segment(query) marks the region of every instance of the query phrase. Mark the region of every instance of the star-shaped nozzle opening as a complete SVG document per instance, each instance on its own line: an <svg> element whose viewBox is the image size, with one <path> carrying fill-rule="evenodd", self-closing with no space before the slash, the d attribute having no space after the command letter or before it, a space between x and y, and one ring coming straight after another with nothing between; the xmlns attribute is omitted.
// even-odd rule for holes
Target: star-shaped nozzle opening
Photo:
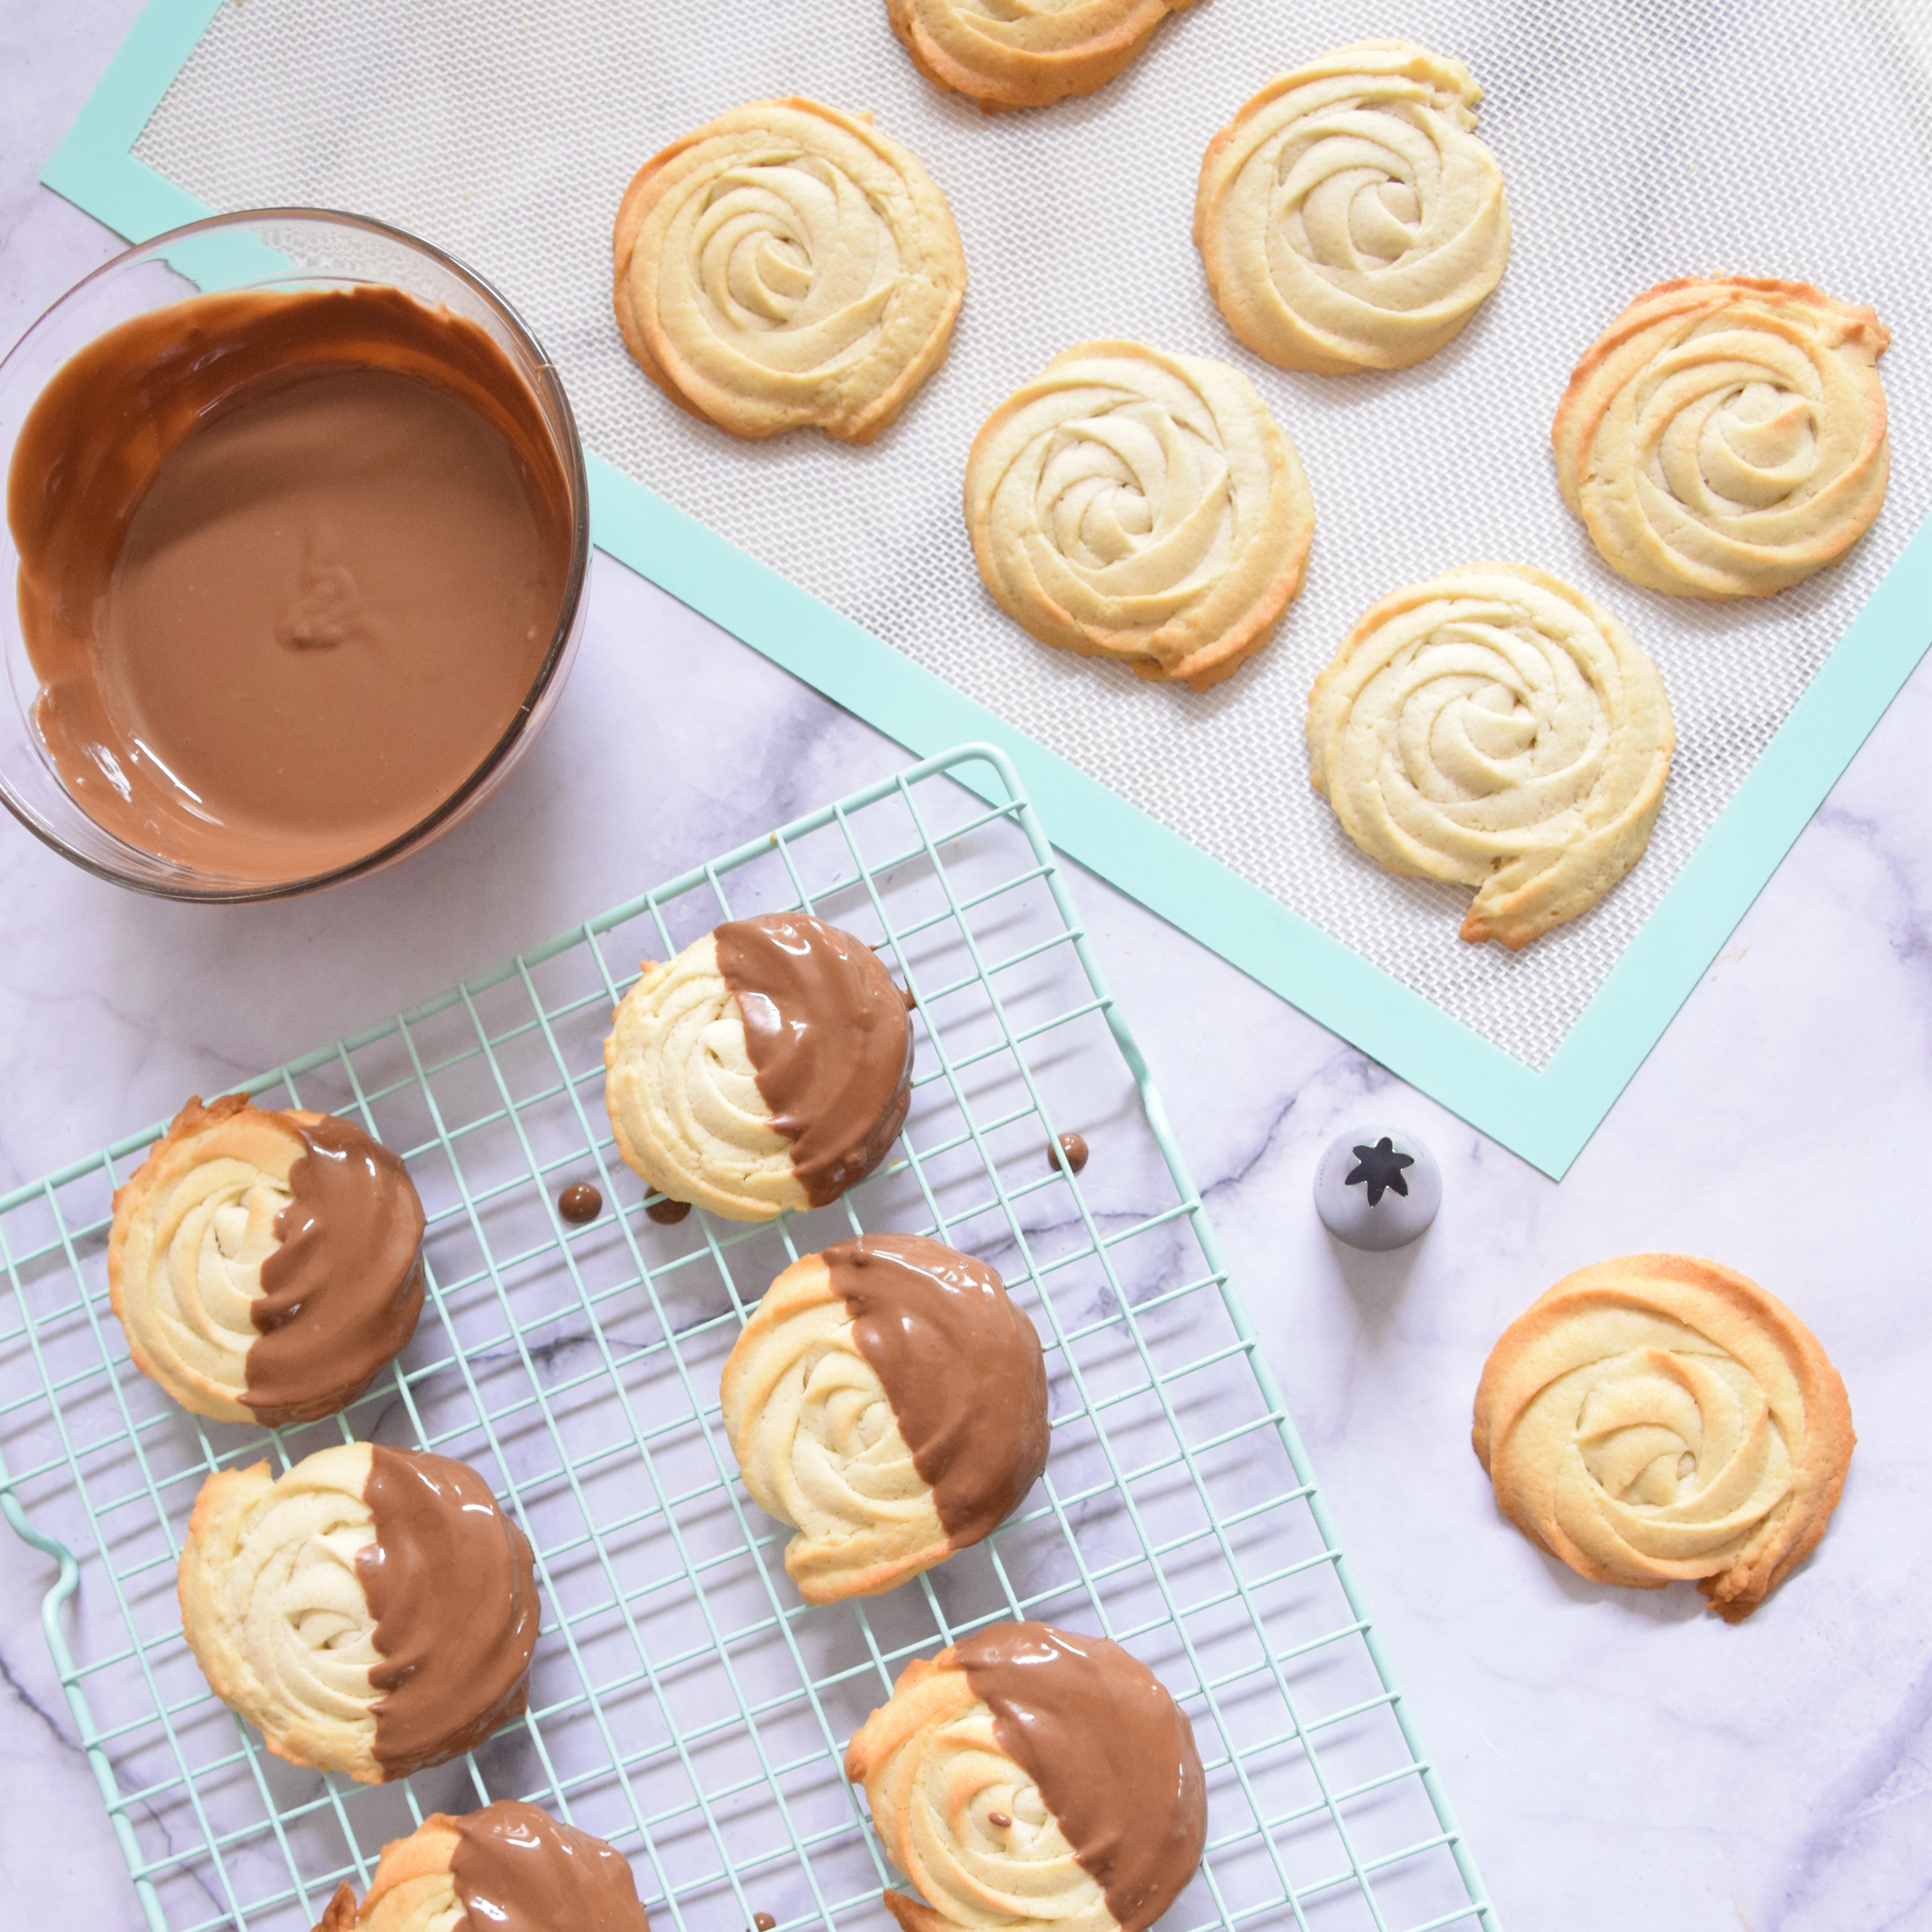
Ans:
<svg viewBox="0 0 1932 1932"><path fill-rule="evenodd" d="M1409 1190L1403 1171L1414 1164L1414 1156L1394 1151L1390 1138L1385 1136L1372 1145L1356 1145L1352 1149L1358 1163L1345 1178L1345 1185L1366 1184L1368 1204L1372 1208L1378 1205L1384 1192L1390 1190L1406 1198Z"/></svg>

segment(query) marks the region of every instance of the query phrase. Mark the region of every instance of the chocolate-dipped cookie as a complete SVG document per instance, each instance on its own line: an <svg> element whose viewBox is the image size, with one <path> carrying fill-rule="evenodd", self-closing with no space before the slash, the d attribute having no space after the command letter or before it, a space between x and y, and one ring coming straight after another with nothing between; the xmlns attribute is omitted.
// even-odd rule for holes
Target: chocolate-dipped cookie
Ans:
<svg viewBox="0 0 1932 1932"><path fill-rule="evenodd" d="M277 1426L328 1416L350 1402L410 1339L422 1307L423 1208L400 1160L351 1122L321 1113L264 1110L236 1094L206 1105L191 1099L115 1198L107 1258L111 1298L136 1366L189 1410L212 1419Z"/></svg>
<svg viewBox="0 0 1932 1932"><path fill-rule="evenodd" d="M656 1190L730 1219L757 1222L835 1200L884 1162L909 1107L913 1042L905 998L875 954L862 941L805 913L794 912L726 922L665 964L652 963L617 1009L605 1047L606 1102L620 1157Z"/></svg>
<svg viewBox="0 0 1932 1932"><path fill-rule="evenodd" d="M787 1570L808 1601L824 1602L886 1591L985 1537L1016 1508L1045 1468L1049 1438L1046 1379L1039 1336L991 1267L924 1237L883 1234L839 1244L798 1260L775 1280L730 1354L720 1389L725 1425L748 1488L762 1509L799 1531L784 1552Z"/></svg>

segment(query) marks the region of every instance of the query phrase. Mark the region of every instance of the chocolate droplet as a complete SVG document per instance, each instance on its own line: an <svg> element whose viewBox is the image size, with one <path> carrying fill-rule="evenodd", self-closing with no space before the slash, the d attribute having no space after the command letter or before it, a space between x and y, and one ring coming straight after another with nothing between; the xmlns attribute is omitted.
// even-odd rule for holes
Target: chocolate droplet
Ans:
<svg viewBox="0 0 1932 1932"><path fill-rule="evenodd" d="M760 1911L754 1914L753 1923L756 1932L773 1932L776 1924L775 1918L770 1913Z"/></svg>
<svg viewBox="0 0 1932 1932"><path fill-rule="evenodd" d="M603 1204L601 1192L595 1186L586 1182L576 1182L566 1187L559 1196L558 1210L565 1220L573 1223L586 1223L598 1217Z"/></svg>
<svg viewBox="0 0 1932 1932"><path fill-rule="evenodd" d="M1010 1816L1003 1812L995 1810L988 1813L988 1822L997 1828L1004 1829L1010 1828L1013 1822Z"/></svg>
<svg viewBox="0 0 1932 1932"><path fill-rule="evenodd" d="M650 1203L646 1210L650 1218L660 1225L675 1225L686 1218L691 1211L690 1204L668 1198L660 1198Z"/></svg>
<svg viewBox="0 0 1932 1932"><path fill-rule="evenodd" d="M1090 1156L1088 1144L1082 1136L1077 1133L1068 1133L1060 1136L1057 1145L1048 1147L1050 1166L1058 1170L1076 1175L1084 1168Z"/></svg>

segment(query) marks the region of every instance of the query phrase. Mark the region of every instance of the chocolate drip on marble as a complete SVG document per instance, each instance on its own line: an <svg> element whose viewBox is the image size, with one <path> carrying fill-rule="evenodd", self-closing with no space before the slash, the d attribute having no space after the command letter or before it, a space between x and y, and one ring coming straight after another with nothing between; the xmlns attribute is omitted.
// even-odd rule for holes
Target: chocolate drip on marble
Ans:
<svg viewBox="0 0 1932 1932"><path fill-rule="evenodd" d="M990 1707L999 1747L1030 1777L1072 1846L1078 1862L1102 1887L1108 1910L1124 1932L1144 1932L1172 1903L1196 1870L1206 1841L1205 1782L1189 1720L1148 1668L1112 1641L1028 1622L994 1626L955 1646L953 1660L965 1670L974 1694Z"/></svg>
<svg viewBox="0 0 1932 1932"><path fill-rule="evenodd" d="M259 1271L262 1291L249 1310L259 1336L248 1350L242 1400L262 1424L272 1427L333 1414L362 1391L412 1336L424 1299L419 1251L425 1222L419 1199L400 1159L350 1122L328 1115L307 1120L282 1114L304 1143L289 1174L290 1200L274 1222L278 1246Z"/></svg>
<svg viewBox="0 0 1932 1932"><path fill-rule="evenodd" d="M831 1246L823 1251L833 1291L846 1301L860 1352L878 1375L920 1478L931 1487L940 1521L957 1548L981 1540L1015 1509L1045 1468L1049 1444L1047 1384L1040 1342L1030 1318L1009 1298L998 1274L982 1262L925 1237L881 1234Z"/></svg>
<svg viewBox="0 0 1932 1932"><path fill-rule="evenodd" d="M726 922L714 934L718 968L740 1008L758 1088L772 1112L772 1126L790 1142L794 1172L814 1207L834 1200L883 1163L909 1109L913 1042L904 997L872 950L849 934L800 912Z"/></svg>
<svg viewBox="0 0 1932 1932"><path fill-rule="evenodd" d="M371 1684L386 1694L376 1704L374 1754L388 1778L400 1778L472 1748L526 1708L527 1676L540 1618L532 1552L525 1534L502 1514L487 1484L467 1465L432 1453L402 1451L374 1444L364 1496L374 1520L375 1538L357 1553L356 1569L375 1622L374 1643L383 1660L370 1670Z"/></svg>
<svg viewBox="0 0 1932 1932"><path fill-rule="evenodd" d="M526 1804L506 1800L450 1822L459 1837L450 1870L471 1932L647 1932L648 1922L628 1862L607 1844Z"/></svg>

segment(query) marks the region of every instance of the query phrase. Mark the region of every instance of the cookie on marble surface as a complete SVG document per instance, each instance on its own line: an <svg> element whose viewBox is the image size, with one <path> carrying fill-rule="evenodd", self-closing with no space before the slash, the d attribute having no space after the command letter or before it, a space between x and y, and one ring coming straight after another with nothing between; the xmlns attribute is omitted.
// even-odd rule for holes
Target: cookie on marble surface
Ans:
<svg viewBox="0 0 1932 1932"><path fill-rule="evenodd" d="M871 949L850 934L801 911L725 922L664 964L651 963L616 1010L605 1046L606 1102L620 1156L656 1190L733 1220L758 1221L831 1202L874 1171L886 1158L909 1109L913 1040L905 998Z"/></svg>
<svg viewBox="0 0 1932 1932"><path fill-rule="evenodd" d="M1814 1336L1784 1305L1745 1276L1704 1259L1654 1253L1629 1256L1580 1269L1551 1288L1504 1333L1490 1356L1475 1399L1473 1442L1505 1516L1534 1541L1589 1580L1648 1589L1694 1579L1715 1613L1734 1623L1750 1615L1817 1544L1842 1490L1855 1438L1844 1383Z"/></svg>
<svg viewBox="0 0 1932 1932"><path fill-rule="evenodd" d="M1040 1343L1033 1324L988 1265L930 1238L890 1234L865 1236L801 1258L774 1280L734 1346L722 1372L723 1420L748 1489L761 1509L797 1530L784 1553L786 1570L808 1601L825 1602L886 1592L986 1536L1018 1505L1046 1466L1049 1437L1047 1384Z"/></svg>
<svg viewBox="0 0 1932 1932"><path fill-rule="evenodd" d="M540 1613L531 1546L473 1469L448 1457L352 1442L314 1452L276 1478L266 1462L211 1475L199 1492L178 1564L178 1588L184 1635L214 1694L261 1731L269 1750L292 1762L341 1772L364 1784L398 1778L471 1749L523 1711Z"/></svg>
<svg viewBox="0 0 1932 1932"><path fill-rule="evenodd" d="M386 1844L359 1906L350 1883L340 1886L315 1932L648 1932L648 1920L627 1861L605 1842L526 1803L504 1800L464 1815L432 1813L412 1834Z"/></svg>
<svg viewBox="0 0 1932 1932"><path fill-rule="evenodd" d="M1192 0L1027 0L1016 6L1005 0L886 0L890 23L920 71L938 85L974 99L984 112L1039 106L1094 92L1117 76L1136 57L1167 15L1193 3Z"/></svg>
<svg viewBox="0 0 1932 1932"><path fill-rule="evenodd" d="M1510 563L1472 564L1383 598L1358 623L1311 690L1307 732L1315 788L1327 796L1351 839L1390 872L1474 887L1460 937L1476 944L1495 938L1514 951L1594 904L1642 857L1660 803L1676 741L1670 704L1656 667L1607 609L1545 572Z"/></svg>
<svg viewBox="0 0 1932 1932"><path fill-rule="evenodd" d="M639 171L625 194L616 220L614 305L623 340L645 373L679 405L736 436L754 440L808 426L838 440L868 443L889 424L946 354L965 284L964 257L945 196L911 152L856 116L796 98L755 101L719 116L662 151Z"/></svg>
<svg viewBox="0 0 1932 1932"><path fill-rule="evenodd" d="M1890 338L1872 308L1842 302L1805 284L1721 276L1668 281L1635 298L1582 358L1564 390L1552 430L1560 489L1607 563L1635 583L1670 594L1718 600L1774 595L1840 560L1865 532L1882 507L1890 473L1887 405L1876 364Z"/></svg>
<svg viewBox="0 0 1932 1932"><path fill-rule="evenodd" d="M977 434L968 458L964 509L981 577L1000 607L1039 640L1078 654L1124 662L1141 676L1206 688L1227 677L1267 641L1300 586L1315 524L1312 500L1297 453L1246 375L1226 364L1122 340L1099 340L1067 348L997 409Z"/></svg>
<svg viewBox="0 0 1932 1932"><path fill-rule="evenodd" d="M995 1624L905 1669L886 1704L873 1712L848 1745L845 1774L865 1787L873 1823L892 1863L918 1887L920 1899L889 1888L884 1900L904 1932L946 1932L1049 1924L1066 1932L1146 1932L1196 1872L1206 1840L1206 1784L1189 1719L1150 1669L1114 1642L1038 1623Z"/></svg>
<svg viewBox="0 0 1932 1932"><path fill-rule="evenodd" d="M411 1338L422 1305L422 1206L400 1161L350 1121L311 1112L264 1110L236 1094L207 1105L192 1098L115 1198L107 1257L111 1300L136 1366L190 1411L214 1420L278 1425L330 1415L350 1402Z"/></svg>
<svg viewBox="0 0 1932 1932"><path fill-rule="evenodd" d="M1277 367L1330 374L1408 367L1437 352L1457 335L1502 278L1512 237L1502 172L1492 152L1474 134L1480 89L1463 64L1400 40L1368 40L1346 45L1277 77L1250 100L1207 148L1198 187L1193 232L1213 297L1239 340Z"/></svg>

